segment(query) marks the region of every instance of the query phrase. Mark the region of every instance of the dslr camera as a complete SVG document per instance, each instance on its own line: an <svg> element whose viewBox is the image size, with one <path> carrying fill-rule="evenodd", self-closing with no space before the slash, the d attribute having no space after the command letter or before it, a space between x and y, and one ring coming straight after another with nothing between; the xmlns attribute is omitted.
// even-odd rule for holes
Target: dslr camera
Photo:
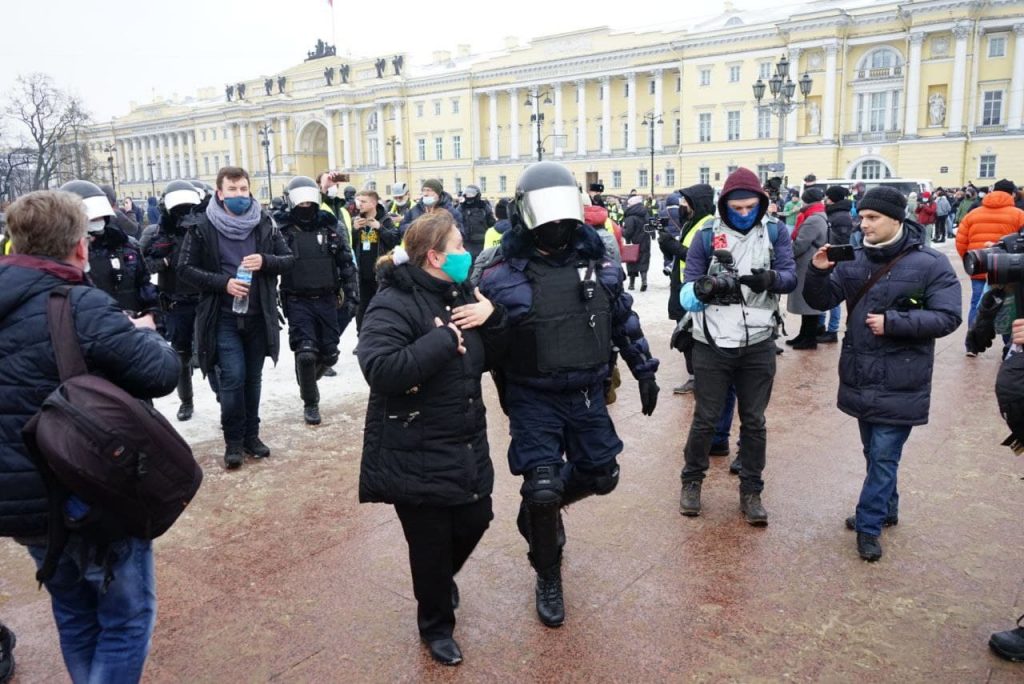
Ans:
<svg viewBox="0 0 1024 684"><path fill-rule="evenodd" d="M644 231L652 235L656 233L660 230L665 229L672 223L668 217L662 217L650 215L648 218L644 226Z"/></svg>
<svg viewBox="0 0 1024 684"><path fill-rule="evenodd" d="M985 274L988 283L992 285L1003 285L1024 282L1024 230L1004 237L992 247L968 251L963 258L963 264L966 272L970 275Z"/></svg>
<svg viewBox="0 0 1024 684"><path fill-rule="evenodd" d="M708 304L724 306L743 303L744 299L740 288L739 275L730 251L723 249L714 250L714 256L723 270L716 274L703 276L694 283L694 292L700 300Z"/></svg>

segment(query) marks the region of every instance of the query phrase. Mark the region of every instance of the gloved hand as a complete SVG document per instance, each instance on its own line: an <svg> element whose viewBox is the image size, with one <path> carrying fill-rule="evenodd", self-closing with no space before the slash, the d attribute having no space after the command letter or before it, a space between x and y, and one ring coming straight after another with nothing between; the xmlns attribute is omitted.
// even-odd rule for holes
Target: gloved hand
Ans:
<svg viewBox="0 0 1024 684"><path fill-rule="evenodd" d="M1002 291L995 289L989 289L979 303L975 320L973 324L968 331L966 338L966 346L968 351L976 354L984 352L991 346L996 335L995 326L995 319L1005 300L1005 295Z"/></svg>
<svg viewBox="0 0 1024 684"><path fill-rule="evenodd" d="M660 388L656 383L655 378L651 377L642 379L638 381L641 400L642 414L648 416L652 415L655 409Z"/></svg>
<svg viewBox="0 0 1024 684"><path fill-rule="evenodd" d="M777 275L773 270L767 269L756 268L752 270L750 275L740 276L738 280L741 285L745 285L757 294L765 291L775 283Z"/></svg>

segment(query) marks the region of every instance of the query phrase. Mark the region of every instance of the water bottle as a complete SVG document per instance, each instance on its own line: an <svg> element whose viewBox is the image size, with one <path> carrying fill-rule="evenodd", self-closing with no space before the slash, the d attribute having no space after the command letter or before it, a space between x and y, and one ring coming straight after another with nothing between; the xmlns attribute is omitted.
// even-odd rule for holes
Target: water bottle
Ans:
<svg viewBox="0 0 1024 684"><path fill-rule="evenodd" d="M243 296L236 296L232 306L232 311L236 314L243 315L247 313L249 306L249 296L247 294ZM236 273L236 279L251 287L252 281L252 271L240 265L239 266Z"/></svg>

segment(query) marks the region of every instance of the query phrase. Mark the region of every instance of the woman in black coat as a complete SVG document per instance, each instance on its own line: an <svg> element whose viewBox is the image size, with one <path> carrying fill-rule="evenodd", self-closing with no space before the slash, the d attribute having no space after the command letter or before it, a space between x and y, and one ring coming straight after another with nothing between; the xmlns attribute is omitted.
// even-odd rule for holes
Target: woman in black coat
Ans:
<svg viewBox="0 0 1024 684"><path fill-rule="evenodd" d="M642 195L635 195L628 200L623 223L623 237L629 243L639 245L639 259L634 263L627 264L627 273L629 277L629 289L633 291L637 274L641 279L641 291L647 291L647 275L650 263L651 251L651 233L646 229L649 213L642 200Z"/></svg>
<svg viewBox="0 0 1024 684"><path fill-rule="evenodd" d="M463 660L458 646L452 638L459 593L453 579L479 541L493 516L491 498L494 476L487 440L485 410L481 394L481 376L498 350L504 327L504 312L465 284L472 258L463 247L461 234L449 212L436 212L417 219L405 234L403 247L378 262L379 289L365 315L358 345L358 360L370 388L365 427L359 491L359 501L393 503L407 539L421 637L436 660L451 666Z"/></svg>

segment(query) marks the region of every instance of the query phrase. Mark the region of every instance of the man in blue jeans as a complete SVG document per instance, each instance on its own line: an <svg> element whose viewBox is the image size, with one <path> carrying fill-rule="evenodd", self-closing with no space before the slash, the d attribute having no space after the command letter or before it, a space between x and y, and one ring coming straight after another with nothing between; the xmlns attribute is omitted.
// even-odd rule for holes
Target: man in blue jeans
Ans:
<svg viewBox="0 0 1024 684"><path fill-rule="evenodd" d="M131 320L110 295L90 285L84 273L89 253L86 204L79 196L65 192L39 191L21 197L8 211L8 232L16 255L0 259L0 357L0 415L5 417L0 423L0 537L11 537L25 545L38 566L42 564L46 550L48 522L48 491L22 439L21 430L60 380L50 339L46 311L50 291L59 286L71 285L70 298L75 314L74 326L89 372L98 373L139 399L168 395L176 386L180 367L177 355L156 331L151 315ZM58 561L55 574L44 583L50 596L65 663L73 682L137 682L142 675L155 619L156 599L151 542L127 537L99 545L81 533L73 533ZM71 497L65 507L67 514L78 514L69 503L82 503ZM12 638L0 646L5 651L14 645ZM0 657L0 682L7 668Z"/></svg>
<svg viewBox="0 0 1024 684"><path fill-rule="evenodd" d="M961 323L961 289L947 257L926 246L923 227L905 217L906 199L895 188L877 187L867 191L858 206L864 240L853 261L830 262L826 255L827 243L813 257L802 292L808 305L824 311L846 300L848 308L847 330L839 363L840 384L838 396L838 409L858 419L867 471L855 515L846 519L846 527L856 531L859 557L874 563L883 555L879 539L883 527L897 525L899 509L897 471L904 446L913 426L927 424L936 338L951 334Z"/></svg>

